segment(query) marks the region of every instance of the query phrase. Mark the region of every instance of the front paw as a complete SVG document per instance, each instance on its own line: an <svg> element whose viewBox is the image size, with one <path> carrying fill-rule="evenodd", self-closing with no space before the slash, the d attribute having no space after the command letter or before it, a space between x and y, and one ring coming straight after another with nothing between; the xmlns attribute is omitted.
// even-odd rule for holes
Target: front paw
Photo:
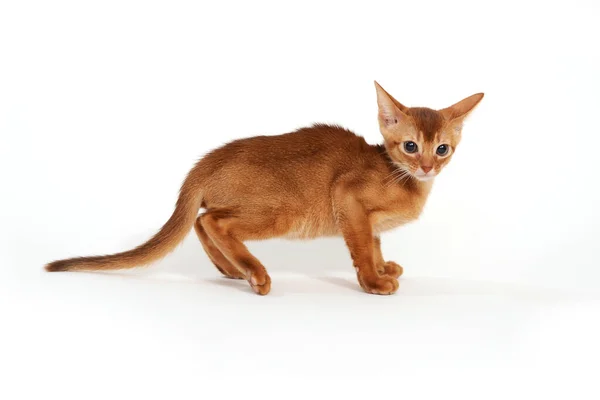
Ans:
<svg viewBox="0 0 600 400"><path fill-rule="evenodd" d="M381 265L378 269L379 274L383 276L388 276L396 279L402 275L403 274L403 270L402 266L401 266L396 263L392 261L388 261Z"/></svg>
<svg viewBox="0 0 600 400"><path fill-rule="evenodd" d="M388 276L381 276L367 277L358 275L358 279L361 286L367 293L383 295L388 295L392 294L396 292L399 286L398 279Z"/></svg>

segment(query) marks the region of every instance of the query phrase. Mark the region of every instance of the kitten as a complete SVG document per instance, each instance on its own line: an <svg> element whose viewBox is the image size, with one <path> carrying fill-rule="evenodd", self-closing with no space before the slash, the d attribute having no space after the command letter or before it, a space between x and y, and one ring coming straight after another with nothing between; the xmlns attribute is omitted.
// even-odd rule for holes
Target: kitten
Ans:
<svg viewBox="0 0 600 400"><path fill-rule="evenodd" d="M265 295L270 291L271 280L264 266L249 251L243 242L278 237L306 239L322 236L342 236L350 252L360 286L368 293L388 295L396 292L402 267L391 261L385 261L380 250L380 233L418 218L431 191L433 180L450 161L460 141L463 121L483 98L483 93L475 94L445 109L411 108L402 105L375 82L377 96L379 125L384 141L382 145L370 145L361 137L339 126L319 124L277 136L259 136L235 140L207 154L191 170L184 181L172 216L158 232L145 243L131 250L111 255L74 258L52 262L45 267L47 271L104 270L130 268L148 264L163 257L185 238L192 226L209 258L223 275L230 278L246 279L257 294ZM205 212L198 216L199 208L204 208Z"/></svg>

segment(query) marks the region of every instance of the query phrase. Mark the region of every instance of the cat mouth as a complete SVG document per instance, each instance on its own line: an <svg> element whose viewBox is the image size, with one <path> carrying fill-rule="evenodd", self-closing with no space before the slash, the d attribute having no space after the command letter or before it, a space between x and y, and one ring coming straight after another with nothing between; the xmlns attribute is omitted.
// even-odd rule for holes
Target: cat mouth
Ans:
<svg viewBox="0 0 600 400"><path fill-rule="evenodd" d="M427 173L420 168L418 168L412 175L418 180L424 182L430 181L434 179L437 175L433 169L429 171L427 171Z"/></svg>

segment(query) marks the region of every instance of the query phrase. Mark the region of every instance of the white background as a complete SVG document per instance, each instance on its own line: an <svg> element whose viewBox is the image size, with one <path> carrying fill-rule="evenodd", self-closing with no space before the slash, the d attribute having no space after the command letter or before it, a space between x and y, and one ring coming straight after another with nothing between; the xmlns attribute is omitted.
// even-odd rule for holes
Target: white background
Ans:
<svg viewBox="0 0 600 400"><path fill-rule="evenodd" d="M600 138L597 115L600 104L600 5L594 1L542 2L393 1L345 2L158 2L118 0L97 2L65 1L5 1L0 4L0 312L1 398L203 398L216 389L224 399L235 395L292 398L316 392L336 398L350 394L389 397L535 398L546 394L593 399L598 390L592 379L597 371L600 306L598 153ZM405 105L442 108L481 90L487 95L466 125L458 152L437 180L421 220L383 236L384 256L406 267L398 294L388 297L369 296L359 291L346 249L339 238L302 242L272 241L248 244L274 278L270 296L254 296L245 283L221 279L192 233L170 257L146 269L124 274L46 274L41 266L53 259L126 250L149 238L170 216L181 181L194 162L207 151L238 137L286 132L314 122L338 122L377 144L378 140L374 79Z"/></svg>

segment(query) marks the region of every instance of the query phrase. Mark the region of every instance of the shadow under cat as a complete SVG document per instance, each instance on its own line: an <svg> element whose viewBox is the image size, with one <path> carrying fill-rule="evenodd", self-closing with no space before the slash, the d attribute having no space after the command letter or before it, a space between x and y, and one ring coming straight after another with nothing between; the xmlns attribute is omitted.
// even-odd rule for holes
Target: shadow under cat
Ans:
<svg viewBox="0 0 600 400"><path fill-rule="evenodd" d="M248 242L247 245L251 252L264 261L265 265L278 280L283 293L297 294L302 293L328 292L366 294L360 287L356 279L352 264L343 241L339 238L320 238L319 240L301 241L274 239L257 242ZM252 290L245 281L226 278L217 270L204 252L196 237L191 234L174 251L162 260L149 266L134 269L91 273L176 284L186 283L199 285L208 284L218 286L224 290L235 290L252 294ZM531 287L508 283L467 280L454 278L402 276L400 280L401 288L399 292L404 296L479 296L484 295L518 297L543 300L551 298L555 299L562 294L555 290ZM123 248L144 239L140 236L127 241ZM273 294L276 296L281 291L276 289Z"/></svg>

